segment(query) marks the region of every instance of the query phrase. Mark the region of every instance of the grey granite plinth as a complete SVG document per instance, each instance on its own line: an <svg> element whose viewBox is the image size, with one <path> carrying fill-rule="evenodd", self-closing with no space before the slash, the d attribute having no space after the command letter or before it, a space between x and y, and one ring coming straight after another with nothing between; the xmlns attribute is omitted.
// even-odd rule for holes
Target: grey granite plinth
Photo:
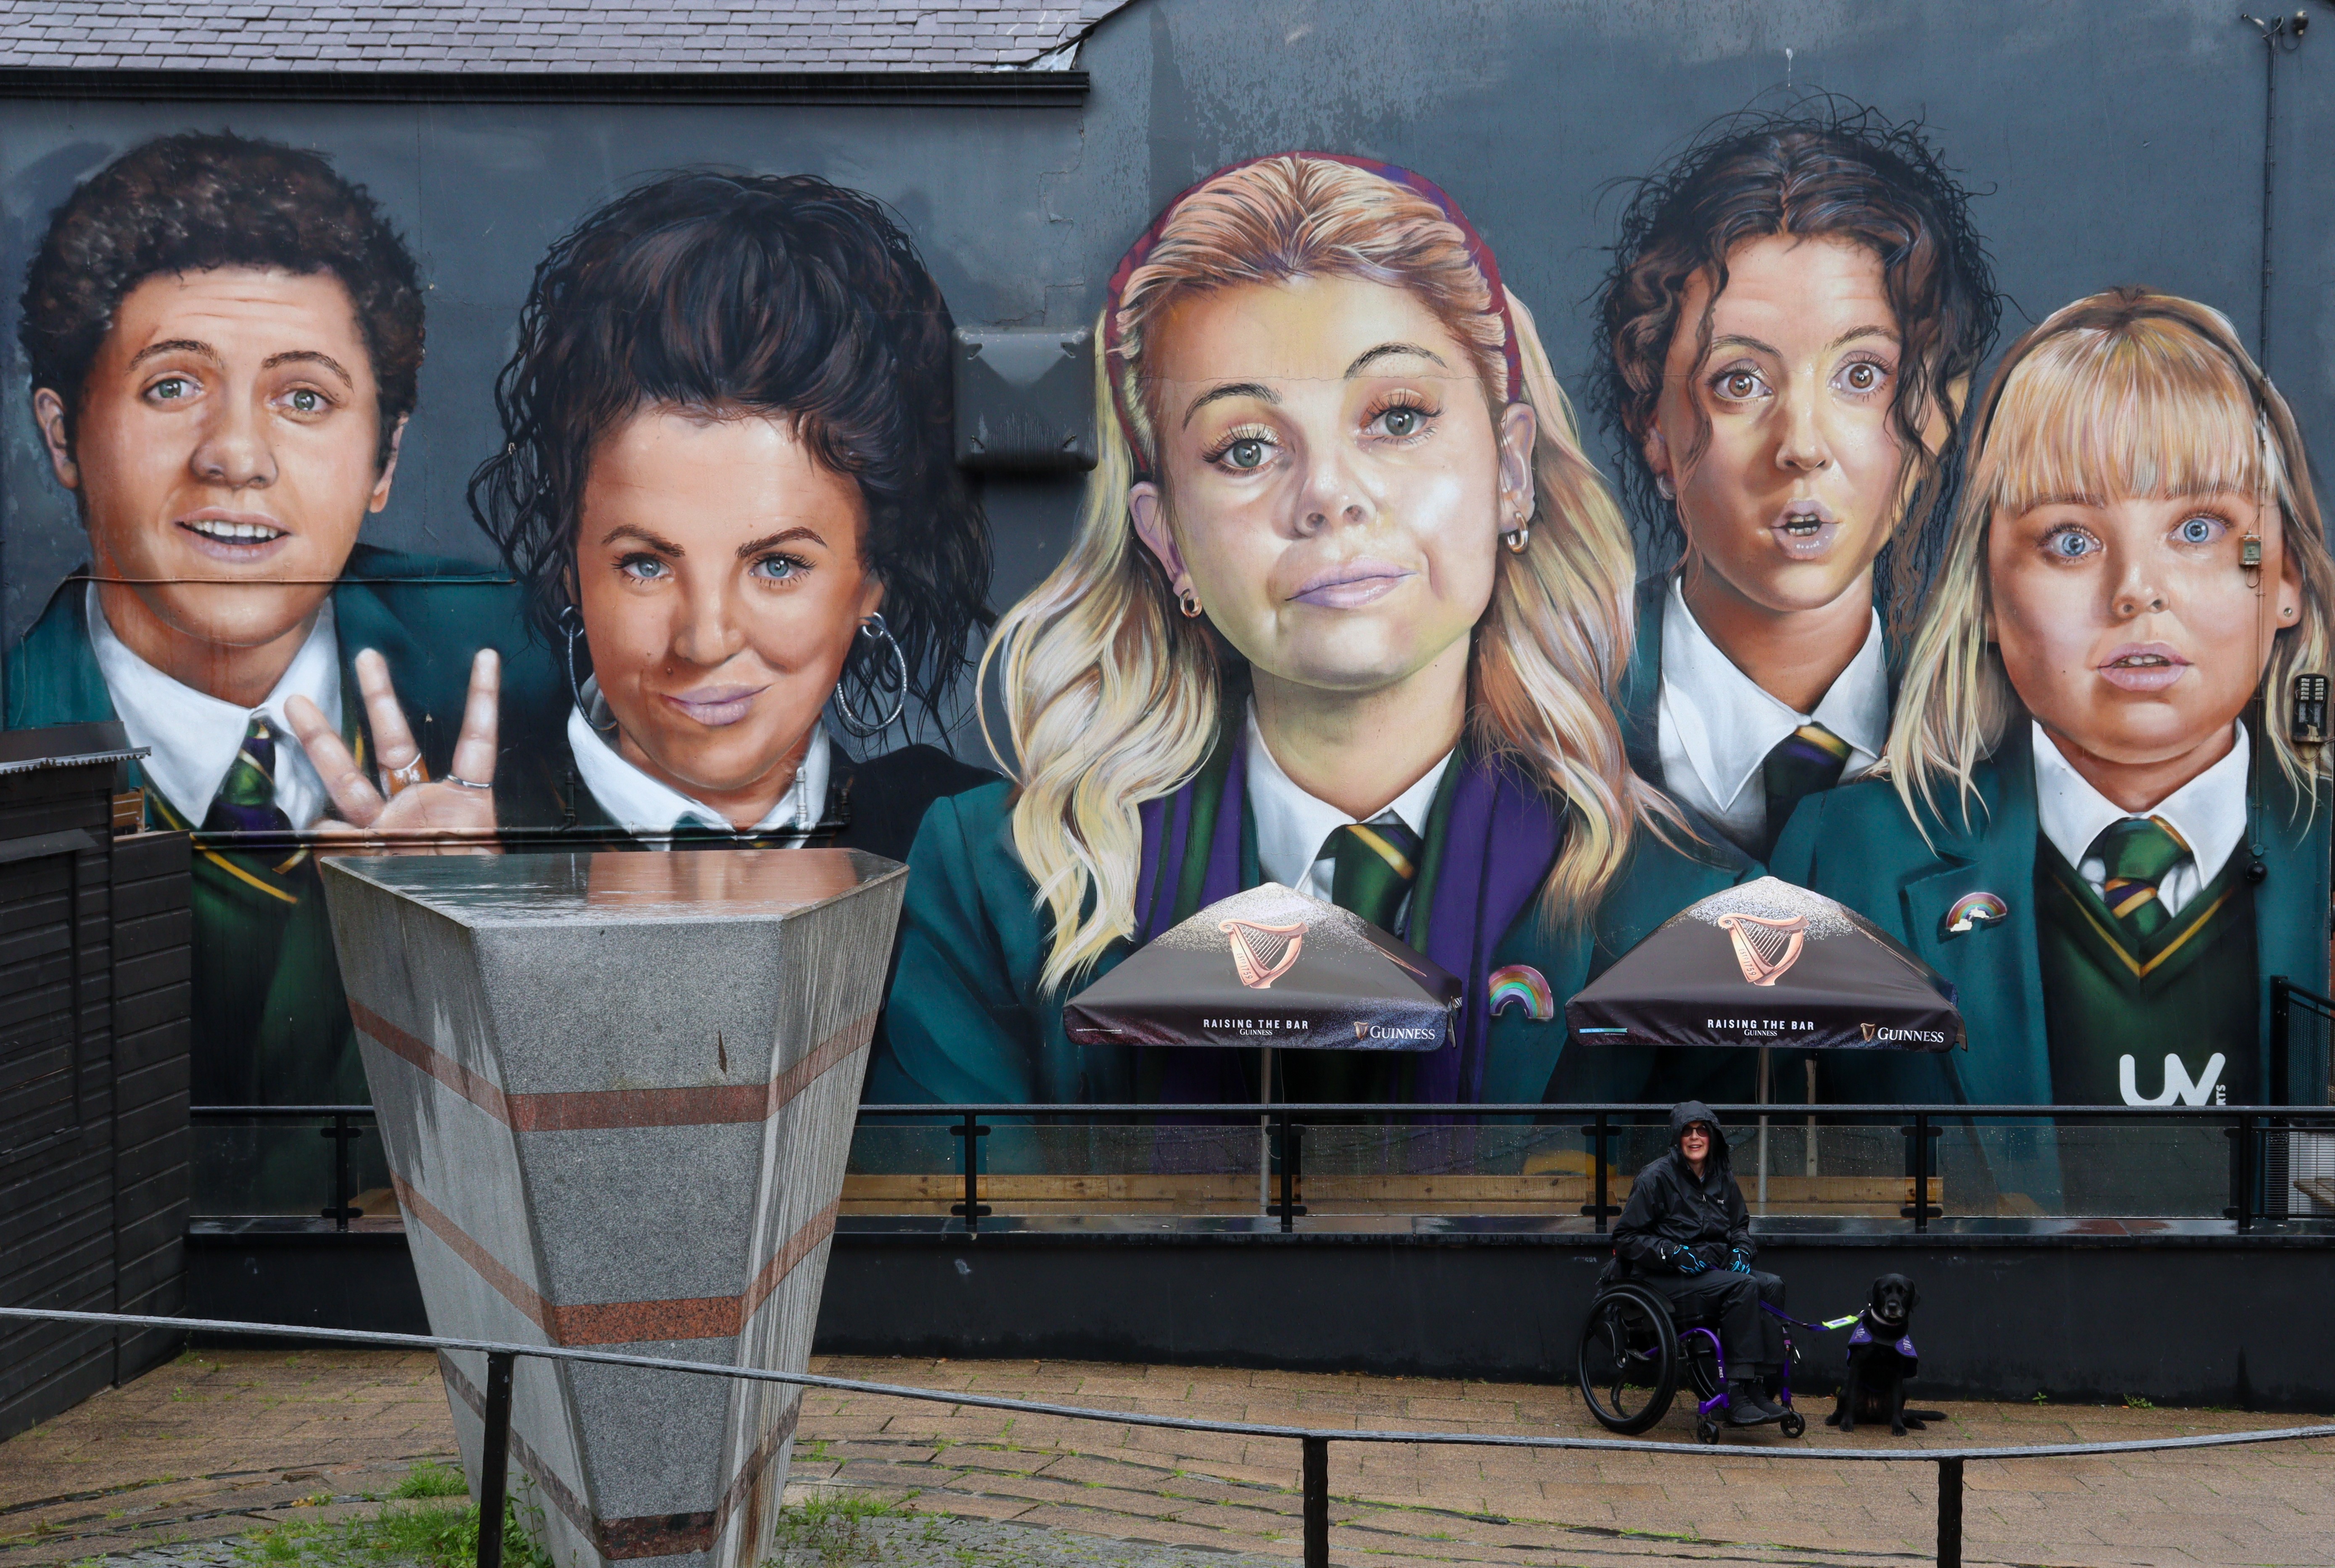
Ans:
<svg viewBox="0 0 2335 1568"><path fill-rule="evenodd" d="M805 1369L862 1077L906 876L894 862L844 850L726 850L328 858L324 879L344 978L432 1330L441 1335L608 1349L770 1370ZM513 1392L513 1490L541 1540L567 1568L652 1559L681 1568L752 1568L766 1553L797 1418L798 1392L784 1386L520 1360ZM483 1356L441 1358L473 1486L482 1429Z"/></svg>

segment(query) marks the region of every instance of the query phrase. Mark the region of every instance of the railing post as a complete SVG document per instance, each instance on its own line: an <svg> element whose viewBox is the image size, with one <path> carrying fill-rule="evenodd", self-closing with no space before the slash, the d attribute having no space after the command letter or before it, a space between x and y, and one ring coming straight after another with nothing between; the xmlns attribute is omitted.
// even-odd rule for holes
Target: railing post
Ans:
<svg viewBox="0 0 2335 1568"><path fill-rule="evenodd" d="M1928 1113L1916 1111L1913 1126L1900 1129L1911 1139L1908 1160L1913 1186L1912 1203L1901 1209L1901 1215L1914 1219L1915 1233L1926 1233L1930 1217L1943 1215L1942 1207L1933 1207L1930 1201L1931 1160L1930 1141L1942 1130L1932 1127Z"/></svg>
<svg viewBox="0 0 2335 1568"><path fill-rule="evenodd" d="M2234 1118L2235 1125L2226 1131L2232 1141L2231 1187L2232 1203L2226 1211L2234 1221L2236 1231L2242 1234L2250 1232L2253 1215L2253 1117L2242 1111Z"/></svg>
<svg viewBox="0 0 2335 1568"><path fill-rule="evenodd" d="M1939 1459L1936 1559L1937 1568L1961 1568L1963 1494L1963 1461L1956 1457Z"/></svg>
<svg viewBox="0 0 2335 1568"><path fill-rule="evenodd" d="M977 1234L979 1219L993 1211L979 1201L977 1146L975 1140L989 1134L992 1128L980 1123L976 1112L964 1114L961 1123L951 1131L963 1140L964 1195L963 1203L952 1205L951 1215L964 1216L968 1234Z"/></svg>
<svg viewBox="0 0 2335 1568"><path fill-rule="evenodd" d="M1279 1201L1271 1211L1279 1217L1279 1229L1285 1233L1293 1232L1293 1219L1307 1210L1295 1202L1300 1145L1303 1129L1293 1124L1286 1104L1274 1107L1275 1137L1280 1166Z"/></svg>
<svg viewBox="0 0 2335 1568"><path fill-rule="evenodd" d="M1303 1438L1302 1491L1303 1495L1303 1568L1330 1568L1328 1488L1328 1438L1310 1437Z"/></svg>
<svg viewBox="0 0 2335 1568"><path fill-rule="evenodd" d="M480 1532L476 1568L501 1568L515 1353L509 1351L489 1351L488 1356L480 1486Z"/></svg>
<svg viewBox="0 0 2335 1568"><path fill-rule="evenodd" d="M360 1211L353 1206L353 1175L351 1166L350 1143L362 1133L352 1126L349 1116L344 1112L335 1112L331 1128L319 1129L320 1137L335 1142L333 1205L322 1212L322 1217L333 1219L336 1232L347 1232L350 1220L359 1216Z"/></svg>
<svg viewBox="0 0 2335 1568"><path fill-rule="evenodd" d="M2291 982L2284 974L2271 977L2270 1058L2271 1082L2263 1098L2265 1103L2282 1105L2291 1103L2290 1093Z"/></svg>
<svg viewBox="0 0 2335 1568"><path fill-rule="evenodd" d="M1580 1206L1579 1213L1594 1218L1595 1234L1608 1233L1608 1219L1621 1211L1610 1203L1610 1176L1607 1157L1608 1143L1612 1136L1609 1113L1601 1110L1594 1115L1594 1125L1578 1129L1592 1139L1593 1176L1593 1202Z"/></svg>

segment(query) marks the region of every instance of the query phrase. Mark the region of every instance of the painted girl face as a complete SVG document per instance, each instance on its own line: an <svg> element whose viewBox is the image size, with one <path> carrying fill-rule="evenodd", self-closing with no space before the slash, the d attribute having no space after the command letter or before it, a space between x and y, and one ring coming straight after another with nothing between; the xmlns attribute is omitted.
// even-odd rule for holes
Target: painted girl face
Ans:
<svg viewBox="0 0 2335 1568"><path fill-rule="evenodd" d="M1129 499L1138 529L1180 591L1189 588L1223 634L1263 673L1298 686L1356 693L1393 686L1444 656L1459 657L1493 591L1499 533L1529 514L1533 412L1519 404L1493 416L1469 352L1417 296L1400 287L1344 276L1219 289L1177 303L1152 329L1150 364L1163 479L1134 486Z"/></svg>
<svg viewBox="0 0 2335 1568"><path fill-rule="evenodd" d="M596 447L585 489L577 532L577 596L596 676L619 730L618 752L648 774L750 826L774 805L800 758L819 710L834 688L861 620L881 605L882 586L865 567L866 508L855 482L819 465L785 421L745 414L717 418L698 411L654 407L638 412Z"/></svg>
<svg viewBox="0 0 2335 1568"><path fill-rule="evenodd" d="M1858 585L1893 530L1899 512L1902 450L1888 419L1899 369L1898 323L1886 297L1879 258L1860 246L1833 238L1771 237L1743 243L1729 255L1728 282L1712 309L1710 349L1696 358L1697 325L1711 302L1710 278L1700 275L1688 285L1670 348L1653 427L1643 440L1650 467L1672 485L1691 554L1733 595L1778 614L1822 607Z"/></svg>
<svg viewBox="0 0 2335 1568"><path fill-rule="evenodd" d="M2150 768L2209 750L2214 760L2262 678L2278 627L2294 624L2300 604L2299 580L2283 549L2278 509L2232 491L2191 496L2061 499L1993 519L1988 542L1991 628L2010 682L2034 717L2088 776L2087 758L2115 768ZM2250 533L2261 537L2263 564L2258 575L2241 567L2242 541Z"/></svg>

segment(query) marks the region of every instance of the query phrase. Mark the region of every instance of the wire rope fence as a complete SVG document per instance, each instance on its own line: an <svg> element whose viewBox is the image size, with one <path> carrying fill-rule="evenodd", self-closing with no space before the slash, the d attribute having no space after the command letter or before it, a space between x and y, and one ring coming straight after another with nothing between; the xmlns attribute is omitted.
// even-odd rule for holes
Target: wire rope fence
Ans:
<svg viewBox="0 0 2335 1568"><path fill-rule="evenodd" d="M414 1350L477 1352L487 1357L479 1504L481 1520L476 1568L501 1568L502 1535L491 1524L503 1515L507 1493L513 1370L519 1357L728 1379L1135 1427L1299 1442L1303 1568L1330 1568L1329 1447L1333 1443L1463 1447L1711 1456L1708 1446L1632 1438L1360 1429L1329 1429L1091 1408L998 1396L573 1348L457 1338L224 1321L0 1306L0 1321L61 1322L114 1329L160 1329ZM1805 1463L1933 1464L1936 1467L1936 1554L1939 1568L1960 1568L1962 1555L1963 1478L1965 1463L2155 1452L2335 1438L2335 1423L2233 1433L2107 1442L1925 1448L1915 1453L1778 1447L1741 1450L1766 1458Z"/></svg>

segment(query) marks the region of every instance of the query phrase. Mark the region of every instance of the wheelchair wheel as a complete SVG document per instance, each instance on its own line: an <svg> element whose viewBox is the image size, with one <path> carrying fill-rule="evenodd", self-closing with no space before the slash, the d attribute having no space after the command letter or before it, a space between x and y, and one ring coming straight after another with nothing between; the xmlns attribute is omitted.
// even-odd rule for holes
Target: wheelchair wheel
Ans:
<svg viewBox="0 0 2335 1568"><path fill-rule="evenodd" d="M1709 1445L1716 1445L1720 1440L1721 1430L1720 1423L1713 1418L1706 1416L1698 1418L1695 1428L1695 1437L1698 1441Z"/></svg>
<svg viewBox="0 0 2335 1568"><path fill-rule="evenodd" d="M1576 1356L1576 1377L1592 1416L1606 1429L1625 1435L1643 1432L1664 1417L1678 1389L1681 1368L1679 1345L1665 1302L1642 1287L1623 1283L1609 1290L1595 1300L1583 1330Z"/></svg>
<svg viewBox="0 0 2335 1568"><path fill-rule="evenodd" d="M1796 1410L1787 1410L1780 1419L1779 1429L1784 1437L1797 1439L1804 1435L1806 1428L1805 1418Z"/></svg>

